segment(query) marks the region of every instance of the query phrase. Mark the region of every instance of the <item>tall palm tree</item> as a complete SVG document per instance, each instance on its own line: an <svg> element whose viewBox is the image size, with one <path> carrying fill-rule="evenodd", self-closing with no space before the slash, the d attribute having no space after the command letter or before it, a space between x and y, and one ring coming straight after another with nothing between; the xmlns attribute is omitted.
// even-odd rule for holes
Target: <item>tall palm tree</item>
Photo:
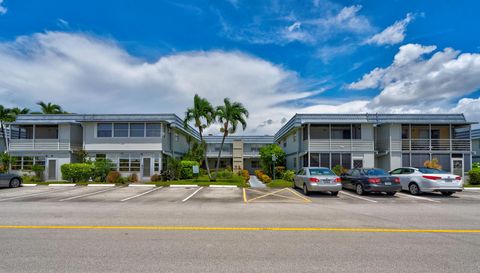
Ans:
<svg viewBox="0 0 480 273"><path fill-rule="evenodd" d="M193 121L195 126L199 131L201 145L205 146L204 151L204 158L209 178L211 179L211 175L209 166L207 158L207 152L206 145L203 139L203 131L215 121L215 109L207 99L201 97L197 94L195 94L194 99L194 104L192 108L188 108L185 114L184 123L184 127L188 129L188 123Z"/></svg>
<svg viewBox="0 0 480 273"><path fill-rule="evenodd" d="M15 120L15 119L11 111L11 109L7 108L2 105L0 105L0 128L3 134L3 140L6 148L8 144L7 141L7 133L4 124L7 122L11 122Z"/></svg>
<svg viewBox="0 0 480 273"><path fill-rule="evenodd" d="M37 103L41 108L41 112L44 114L65 114L68 113L64 111L61 106L49 102L47 103L41 101Z"/></svg>
<svg viewBox="0 0 480 273"><path fill-rule="evenodd" d="M17 107L10 109L11 112L15 117L21 114L28 114L30 113L30 109L26 108L20 108Z"/></svg>
<svg viewBox="0 0 480 273"><path fill-rule="evenodd" d="M213 180L216 180L220 164L221 154L226 137L230 134L234 134L236 132L239 122L242 126L242 129L245 130L247 125L246 118L248 118L249 114L248 110L244 107L242 103L236 102L231 102L228 98L224 98L224 106L218 106L216 109L216 118L221 124L220 132L223 133L223 137L218 155L216 167L214 176Z"/></svg>

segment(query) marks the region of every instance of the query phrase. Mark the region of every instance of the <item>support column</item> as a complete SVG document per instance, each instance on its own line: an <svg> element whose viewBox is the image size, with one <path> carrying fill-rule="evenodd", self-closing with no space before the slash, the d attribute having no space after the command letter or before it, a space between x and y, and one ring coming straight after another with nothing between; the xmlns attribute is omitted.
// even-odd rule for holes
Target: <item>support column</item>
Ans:
<svg viewBox="0 0 480 273"><path fill-rule="evenodd" d="M307 127L308 129L308 142L307 149L308 163L308 167L312 166L311 165L310 158L310 133L311 135L310 130L310 122L307 126L309 127Z"/></svg>

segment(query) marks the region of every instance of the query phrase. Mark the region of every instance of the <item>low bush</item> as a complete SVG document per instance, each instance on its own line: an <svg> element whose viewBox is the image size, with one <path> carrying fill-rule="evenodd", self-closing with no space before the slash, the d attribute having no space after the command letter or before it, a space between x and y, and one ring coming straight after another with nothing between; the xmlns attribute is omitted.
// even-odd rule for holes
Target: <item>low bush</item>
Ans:
<svg viewBox="0 0 480 273"><path fill-rule="evenodd" d="M37 177L38 176L32 175L23 175L22 178L23 183L33 183L40 182Z"/></svg>
<svg viewBox="0 0 480 273"><path fill-rule="evenodd" d="M472 185L480 185L480 168L473 168L475 169L471 169L468 173L469 177L469 179L468 183Z"/></svg>
<svg viewBox="0 0 480 273"><path fill-rule="evenodd" d="M282 177L280 177L284 180L289 181L293 181L295 174L296 173L292 170L288 170L284 172Z"/></svg>
<svg viewBox="0 0 480 273"><path fill-rule="evenodd" d="M268 175L264 174L263 174L260 179L261 181L267 184L271 182L272 180Z"/></svg>
<svg viewBox="0 0 480 273"><path fill-rule="evenodd" d="M44 180L44 175L45 167L41 165L33 165L31 170L35 173L36 178L38 181L39 182Z"/></svg>
<svg viewBox="0 0 480 273"><path fill-rule="evenodd" d="M480 168L480 162L476 162L472 164L472 168Z"/></svg>
<svg viewBox="0 0 480 273"><path fill-rule="evenodd" d="M240 172L239 170L239 175L243 177L245 182L248 182L250 178L250 175L248 171L246 170L241 170Z"/></svg>
<svg viewBox="0 0 480 273"><path fill-rule="evenodd" d="M69 164L65 164L61 166L61 170L63 179L66 180L74 182L85 181L87 181L92 177L93 173L93 167L91 164L83 163L73 163Z"/></svg>
<svg viewBox="0 0 480 273"><path fill-rule="evenodd" d="M109 183L116 183L122 179L120 172L116 171L110 171L107 176L106 178L106 182Z"/></svg>
<svg viewBox="0 0 480 273"><path fill-rule="evenodd" d="M127 182L134 183L139 182L139 179L137 174L136 173L132 173L132 174L128 176L127 180L129 181Z"/></svg>
<svg viewBox="0 0 480 273"><path fill-rule="evenodd" d="M344 169L341 165L337 165L335 166L334 166L332 170L335 174L339 176L343 173L347 172L349 170L345 168Z"/></svg>
<svg viewBox="0 0 480 273"><path fill-rule="evenodd" d="M261 170L255 170L255 172L254 172L256 177L259 179L261 179L261 176L265 173Z"/></svg>
<svg viewBox="0 0 480 273"><path fill-rule="evenodd" d="M153 182L157 182L162 180L162 179L161 175L157 174L153 174L150 178L150 181Z"/></svg>
<svg viewBox="0 0 480 273"><path fill-rule="evenodd" d="M115 166L115 165L111 160L107 159L97 159L97 160L93 162L93 174L94 180L98 182L102 182L106 181L106 178L108 174Z"/></svg>
<svg viewBox="0 0 480 273"><path fill-rule="evenodd" d="M197 161L193 161L184 160L180 161L181 170L180 173L180 178L183 179L190 179L194 177L193 168L193 166L199 166L199 164Z"/></svg>
<svg viewBox="0 0 480 273"><path fill-rule="evenodd" d="M229 169L228 168L224 170L220 170L217 175L217 178L226 179L230 179L234 176L233 172Z"/></svg>

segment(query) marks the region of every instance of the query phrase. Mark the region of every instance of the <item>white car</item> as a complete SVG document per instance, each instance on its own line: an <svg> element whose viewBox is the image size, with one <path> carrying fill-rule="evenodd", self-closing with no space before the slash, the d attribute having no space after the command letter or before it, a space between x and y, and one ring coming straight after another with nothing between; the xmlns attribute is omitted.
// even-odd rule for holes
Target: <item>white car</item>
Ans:
<svg viewBox="0 0 480 273"><path fill-rule="evenodd" d="M439 192L444 195L449 196L456 192L459 192L463 190L463 181L462 177L446 172L446 171L422 167L419 168L407 167L396 169L390 172L391 175L400 178L400 182L403 190L407 190L413 195L418 195L424 192Z"/></svg>

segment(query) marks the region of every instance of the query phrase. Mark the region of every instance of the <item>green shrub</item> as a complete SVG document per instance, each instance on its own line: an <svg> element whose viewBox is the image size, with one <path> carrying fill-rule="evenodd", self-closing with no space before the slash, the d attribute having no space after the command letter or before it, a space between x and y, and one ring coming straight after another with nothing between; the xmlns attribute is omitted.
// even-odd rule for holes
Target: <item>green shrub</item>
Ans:
<svg viewBox="0 0 480 273"><path fill-rule="evenodd" d="M23 175L22 178L23 183L33 183L40 182L36 176L32 175Z"/></svg>
<svg viewBox="0 0 480 273"><path fill-rule="evenodd" d="M153 174L150 178L150 181L153 182L157 182L162 180L162 179L161 175L157 174Z"/></svg>
<svg viewBox="0 0 480 273"><path fill-rule="evenodd" d="M177 180L180 178L181 174L182 167L181 166L180 160L173 158L169 157L167 161L167 167L164 173L165 180Z"/></svg>
<svg viewBox="0 0 480 273"><path fill-rule="evenodd" d="M110 171L107 176L106 178L106 182L111 183L118 183L122 178L120 172L116 171Z"/></svg>
<svg viewBox="0 0 480 273"><path fill-rule="evenodd" d="M291 170L288 170L284 172L281 178L284 180L289 181L293 181L295 174L295 172Z"/></svg>
<svg viewBox="0 0 480 273"><path fill-rule="evenodd" d="M472 164L472 168L480 168L480 162L476 162Z"/></svg>
<svg viewBox="0 0 480 273"><path fill-rule="evenodd" d="M342 174L343 173L347 172L348 170L344 168L340 165L337 165L333 167L332 171L338 176Z"/></svg>
<svg viewBox="0 0 480 273"><path fill-rule="evenodd" d="M474 185L480 185L480 168L474 168L476 169L472 169L468 172L469 178L469 184Z"/></svg>
<svg viewBox="0 0 480 273"><path fill-rule="evenodd" d="M63 179L66 180L76 182L83 181L87 181L92 177L93 173L93 165L85 163L73 163L71 164L65 164L61 166L61 170Z"/></svg>
<svg viewBox="0 0 480 273"><path fill-rule="evenodd" d="M261 181L267 184L271 182L272 180L268 175L264 174L261 176Z"/></svg>
<svg viewBox="0 0 480 273"><path fill-rule="evenodd" d="M97 159L97 160L93 162L93 176L95 181L101 182L105 182L108 174L114 167L115 166L113 162L111 160L107 159Z"/></svg>
<svg viewBox="0 0 480 273"><path fill-rule="evenodd" d="M227 168L227 169L219 171L217 177L219 178L226 179L230 179L232 178L234 174L233 173L230 169Z"/></svg>
<svg viewBox="0 0 480 273"><path fill-rule="evenodd" d="M44 175L45 167L41 165L33 165L31 170L35 173L36 178L39 182L44 180Z"/></svg>
<svg viewBox="0 0 480 273"><path fill-rule="evenodd" d="M132 174L128 176L127 180L129 181L127 182L134 183L139 182L139 179L137 174L136 173L132 173Z"/></svg>
<svg viewBox="0 0 480 273"><path fill-rule="evenodd" d="M193 166L199 166L199 163L196 161L181 160L180 163L181 170L180 171L180 178L183 179L189 179L193 178L194 174L193 173Z"/></svg>

